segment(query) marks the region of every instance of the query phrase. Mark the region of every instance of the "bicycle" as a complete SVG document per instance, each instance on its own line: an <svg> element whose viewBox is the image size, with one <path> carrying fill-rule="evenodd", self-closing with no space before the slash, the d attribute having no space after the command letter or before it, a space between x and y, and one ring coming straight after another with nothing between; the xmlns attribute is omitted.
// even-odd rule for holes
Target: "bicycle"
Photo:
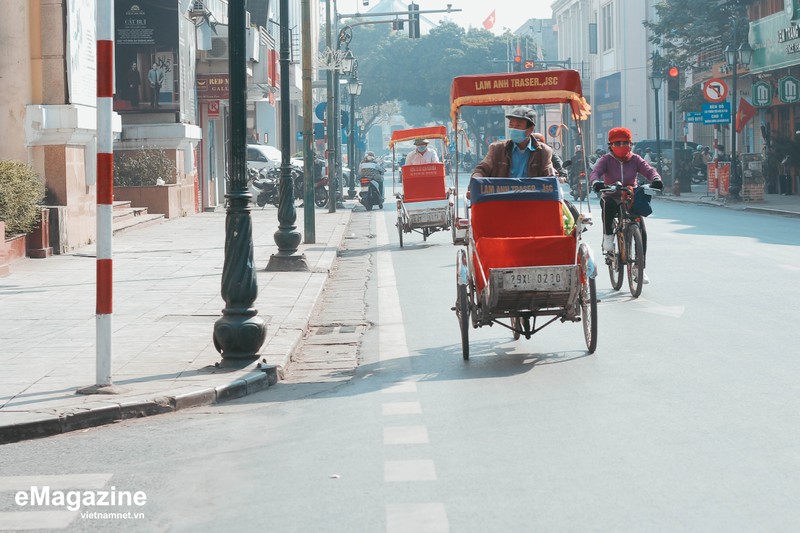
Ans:
<svg viewBox="0 0 800 533"><path fill-rule="evenodd" d="M619 207L619 214L613 220L614 249L610 252L604 252L605 260L608 267L613 290L620 290L623 282L623 272L627 269L627 275L628 285L632 296L636 298L640 296L644 280L645 261L644 248L641 223L642 217L633 211L634 186L611 185L601 189L601 192L610 192L621 191L622 195ZM645 194L652 195L654 190L648 186L640 186Z"/></svg>

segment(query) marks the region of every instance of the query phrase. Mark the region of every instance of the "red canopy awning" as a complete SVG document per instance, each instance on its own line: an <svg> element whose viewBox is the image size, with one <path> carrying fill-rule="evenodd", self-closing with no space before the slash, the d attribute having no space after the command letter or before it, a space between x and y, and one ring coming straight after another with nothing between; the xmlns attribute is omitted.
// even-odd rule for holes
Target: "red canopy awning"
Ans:
<svg viewBox="0 0 800 533"><path fill-rule="evenodd" d="M391 139L389 143L389 148L392 149L395 143L421 138L434 139L442 139L446 145L449 141L447 134L447 130L445 126L429 126L431 127L410 128L412 129L397 130L393 131Z"/></svg>
<svg viewBox="0 0 800 533"><path fill-rule="evenodd" d="M461 106L510 105L527 105L557 103L570 104L573 117L577 120L585 120L589 116L591 107L583 96L580 76L576 70L550 70L512 73L503 73L461 76L454 78L451 90L451 114L454 119Z"/></svg>

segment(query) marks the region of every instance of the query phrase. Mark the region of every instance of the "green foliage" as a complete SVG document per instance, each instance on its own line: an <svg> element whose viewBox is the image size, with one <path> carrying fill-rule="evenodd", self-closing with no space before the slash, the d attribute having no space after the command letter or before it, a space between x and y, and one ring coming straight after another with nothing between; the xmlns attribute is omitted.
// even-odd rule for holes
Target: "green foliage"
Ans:
<svg viewBox="0 0 800 533"><path fill-rule="evenodd" d="M680 100L678 102L678 110L684 112L701 112L703 105L706 101L703 95L702 88L699 84L695 84L695 85L688 87L681 92Z"/></svg>
<svg viewBox="0 0 800 533"><path fill-rule="evenodd" d="M19 161L0 160L0 220L5 222L7 235L20 234L26 234L32 231L37 225L39 221L40 210L39 205L44 198L45 188L42 182L31 167Z"/></svg>
<svg viewBox="0 0 800 533"><path fill-rule="evenodd" d="M406 31L391 32L388 25L362 25L353 27L353 37L350 47L358 61L358 76L364 83L363 93L359 98L359 106L381 105L392 100L404 101L410 106L427 108L430 117L426 120L418 113L413 118L421 122L412 123L415 127L431 121L447 124L450 119L450 106L449 102L452 80L455 76L507 71L509 54L516 45L516 38L509 34L497 36L487 30L471 28L467 30L451 22L444 22L419 39L409 39ZM520 41L521 50L536 50L531 37L527 36Z"/></svg>
<svg viewBox="0 0 800 533"><path fill-rule="evenodd" d="M692 68L706 68L707 65L698 64L698 58L702 58L712 51L719 52L734 41L733 20L736 19L736 43L744 42L748 34L748 22L744 8L753 0L663 0L655 6L657 16L655 20L642 22L651 33L650 41L661 48L663 68L675 66L685 70Z"/></svg>
<svg viewBox="0 0 800 533"><path fill-rule="evenodd" d="M114 186L155 186L159 177L167 184L176 182L177 169L174 161L169 158L163 150L155 148L146 148L141 150L117 152L114 157Z"/></svg>

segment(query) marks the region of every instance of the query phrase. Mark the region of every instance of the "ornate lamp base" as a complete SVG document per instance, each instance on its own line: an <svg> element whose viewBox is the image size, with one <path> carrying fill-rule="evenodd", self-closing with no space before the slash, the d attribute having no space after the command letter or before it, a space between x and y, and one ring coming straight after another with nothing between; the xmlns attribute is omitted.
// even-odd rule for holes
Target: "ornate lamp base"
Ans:
<svg viewBox="0 0 800 533"><path fill-rule="evenodd" d="M265 322L256 315L256 310L252 309L245 313L240 313L223 310L223 317L217 320L214 325L213 340L215 347L224 359L257 359L258 351L266 339L267 329Z"/></svg>

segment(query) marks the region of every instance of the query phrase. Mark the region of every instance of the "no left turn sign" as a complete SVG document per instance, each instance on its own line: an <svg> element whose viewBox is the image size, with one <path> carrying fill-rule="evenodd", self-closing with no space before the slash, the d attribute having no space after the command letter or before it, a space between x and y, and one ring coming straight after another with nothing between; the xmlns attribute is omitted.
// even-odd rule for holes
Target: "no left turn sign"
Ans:
<svg viewBox="0 0 800 533"><path fill-rule="evenodd" d="M722 101L726 99L728 92L727 84L723 80L716 78L711 78L704 83L703 88L703 95L707 101L713 103Z"/></svg>

